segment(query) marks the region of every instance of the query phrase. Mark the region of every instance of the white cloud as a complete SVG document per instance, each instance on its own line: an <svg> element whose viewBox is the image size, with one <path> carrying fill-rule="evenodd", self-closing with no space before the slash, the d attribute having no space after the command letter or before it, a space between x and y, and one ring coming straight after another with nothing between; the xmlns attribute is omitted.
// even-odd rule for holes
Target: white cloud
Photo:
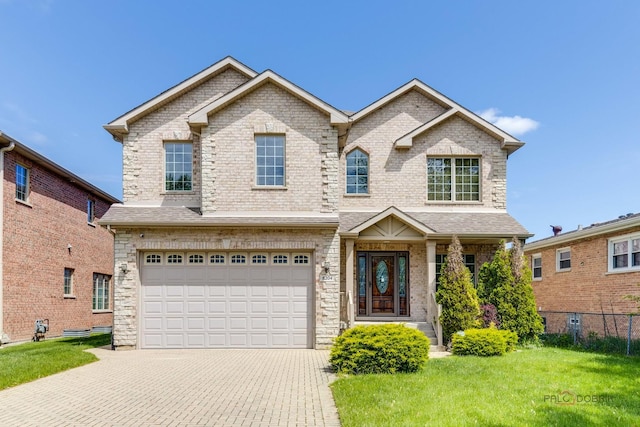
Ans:
<svg viewBox="0 0 640 427"><path fill-rule="evenodd" d="M490 108L476 114L495 125L506 132L515 136L519 136L538 128L539 122L529 118L522 117L517 115L512 117L499 115L500 110L494 108Z"/></svg>

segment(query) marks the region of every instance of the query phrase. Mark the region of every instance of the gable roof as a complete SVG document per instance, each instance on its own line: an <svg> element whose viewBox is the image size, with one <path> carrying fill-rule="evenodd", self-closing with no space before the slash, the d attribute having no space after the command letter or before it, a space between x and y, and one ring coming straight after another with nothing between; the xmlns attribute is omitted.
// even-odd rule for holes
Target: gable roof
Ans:
<svg viewBox="0 0 640 427"><path fill-rule="evenodd" d="M621 215L619 218L601 223L595 223L587 227L581 228L545 238L526 244L523 249L527 251L537 250L556 245L569 243L581 239L610 233L621 232L636 227L640 227L640 213L633 214Z"/></svg>
<svg viewBox="0 0 640 427"><path fill-rule="evenodd" d="M385 210L367 219L349 230L348 234L357 235L366 229L374 225L382 220L391 216L395 217L421 233L425 235L434 233L434 231L420 222L393 206L391 206Z"/></svg>
<svg viewBox="0 0 640 427"><path fill-rule="evenodd" d="M97 187L35 151L6 134L0 131L0 148L6 148L8 152L13 150L23 156L60 176L73 185L81 188L93 195L101 198L111 204L121 202L118 199Z"/></svg>
<svg viewBox="0 0 640 427"><path fill-rule="evenodd" d="M115 140L122 142L122 135L128 133L128 124L138 119L156 109L161 105L188 91L214 76L230 68L231 68L250 78L255 77L258 73L238 61L230 56L221 60L163 92L158 95L103 126L107 131L113 135Z"/></svg>
<svg viewBox="0 0 640 427"><path fill-rule="evenodd" d="M413 90L417 91L441 106L447 109L444 113L430 121L423 124L394 142L395 148L408 148L412 146L413 139L428 130L454 116L460 117L477 127L492 135L501 141L501 147L511 153L524 145L524 143L490 123L480 117L424 83L417 79L414 79L376 101L349 117L354 123L360 120L389 103L403 95Z"/></svg>
<svg viewBox="0 0 640 427"><path fill-rule="evenodd" d="M276 85L321 111L329 115L332 124L343 124L349 121L348 116L344 113L306 91L270 70L267 70L247 82L221 97L215 100L189 116L188 121L190 125L199 126L208 125L208 116L218 110L230 104L268 82Z"/></svg>

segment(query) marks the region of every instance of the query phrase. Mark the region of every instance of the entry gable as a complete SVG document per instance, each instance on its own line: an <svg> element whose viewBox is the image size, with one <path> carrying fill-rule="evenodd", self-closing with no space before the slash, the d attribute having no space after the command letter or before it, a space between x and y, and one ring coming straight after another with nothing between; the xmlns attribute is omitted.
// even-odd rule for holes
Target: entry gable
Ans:
<svg viewBox="0 0 640 427"><path fill-rule="evenodd" d="M348 121L348 116L342 112L292 83L270 70L266 70L251 80L232 91L212 102L189 116L188 121L191 126L206 126L208 123L208 116L241 98L264 84L271 83L280 87L314 107L330 116L331 124L346 124Z"/></svg>
<svg viewBox="0 0 640 427"><path fill-rule="evenodd" d="M391 207L357 226L345 234L362 237L391 240L397 239L422 240L428 234L434 233L434 231L423 224L395 207Z"/></svg>

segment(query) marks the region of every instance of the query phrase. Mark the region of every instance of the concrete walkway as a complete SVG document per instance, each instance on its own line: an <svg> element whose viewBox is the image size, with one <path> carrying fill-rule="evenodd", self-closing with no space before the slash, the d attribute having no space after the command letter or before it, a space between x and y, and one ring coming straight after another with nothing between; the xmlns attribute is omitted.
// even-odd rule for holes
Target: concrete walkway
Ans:
<svg viewBox="0 0 640 427"><path fill-rule="evenodd" d="M328 384L335 378L327 369L328 351L306 350L143 350L116 352L104 349L92 349L101 361L15 387L0 391L0 426L223 426L340 426L337 412Z"/></svg>

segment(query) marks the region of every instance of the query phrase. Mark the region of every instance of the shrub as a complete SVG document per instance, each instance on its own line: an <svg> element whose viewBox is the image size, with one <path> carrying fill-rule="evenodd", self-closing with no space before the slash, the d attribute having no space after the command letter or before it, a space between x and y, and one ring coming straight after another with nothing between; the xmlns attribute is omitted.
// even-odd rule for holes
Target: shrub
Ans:
<svg viewBox="0 0 640 427"><path fill-rule="evenodd" d="M500 322L498 318L497 308L492 304L484 304L480 306L482 327L487 328L492 327L492 325L499 329L500 326Z"/></svg>
<svg viewBox="0 0 640 427"><path fill-rule="evenodd" d="M468 329L463 332L455 333L452 339L452 353L456 355L496 356L505 354L507 352L515 350L515 346L518 340L517 333L506 330L500 330L493 328L485 329Z"/></svg>
<svg viewBox="0 0 640 427"><path fill-rule="evenodd" d="M359 326L349 329L335 339L330 355L329 362L337 372L352 374L417 372L427 362L430 344L429 340L423 333L416 329L409 328L401 324L382 324L378 325Z"/></svg>

